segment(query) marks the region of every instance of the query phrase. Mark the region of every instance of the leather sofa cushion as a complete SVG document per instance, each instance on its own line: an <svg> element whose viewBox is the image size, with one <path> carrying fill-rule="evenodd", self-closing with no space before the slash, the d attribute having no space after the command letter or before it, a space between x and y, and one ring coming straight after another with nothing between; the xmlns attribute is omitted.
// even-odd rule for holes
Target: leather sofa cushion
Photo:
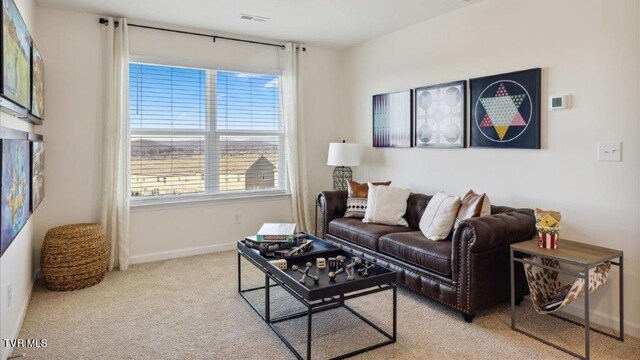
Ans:
<svg viewBox="0 0 640 360"><path fill-rule="evenodd" d="M367 223L363 223L361 219L353 218L336 218L329 223L328 228L328 233L358 244L373 250L378 251L378 239L382 236L391 233L413 231L413 229L407 227L386 225Z"/></svg>
<svg viewBox="0 0 640 360"><path fill-rule="evenodd" d="M404 216L410 228L417 230L419 229L419 224L427 205L431 198L431 196L415 193L411 193L407 201L407 205L406 212Z"/></svg>
<svg viewBox="0 0 640 360"><path fill-rule="evenodd" d="M438 241L433 241L426 238L421 231L410 231L412 232L394 233L387 234L381 237L378 244L380 252L385 253L410 263L449 277L452 275L452 243L450 239Z"/></svg>

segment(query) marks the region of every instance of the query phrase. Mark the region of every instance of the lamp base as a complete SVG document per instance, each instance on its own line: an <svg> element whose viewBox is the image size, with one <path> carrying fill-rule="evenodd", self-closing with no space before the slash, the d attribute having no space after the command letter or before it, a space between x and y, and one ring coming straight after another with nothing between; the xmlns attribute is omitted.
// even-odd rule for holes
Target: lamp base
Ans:
<svg viewBox="0 0 640 360"><path fill-rule="evenodd" d="M352 180L352 170L348 167L341 166L335 168L333 174L333 186L334 190L347 190L347 180Z"/></svg>

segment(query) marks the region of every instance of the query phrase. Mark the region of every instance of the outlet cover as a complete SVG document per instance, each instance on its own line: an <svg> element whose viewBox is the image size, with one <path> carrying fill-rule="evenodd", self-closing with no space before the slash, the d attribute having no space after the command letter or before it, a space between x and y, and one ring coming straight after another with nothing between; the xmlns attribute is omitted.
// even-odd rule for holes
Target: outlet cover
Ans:
<svg viewBox="0 0 640 360"><path fill-rule="evenodd" d="M598 142L598 155L597 157L598 161L604 161L621 162L621 156L622 142L618 141L619 142Z"/></svg>
<svg viewBox="0 0 640 360"><path fill-rule="evenodd" d="M7 308L9 308L11 307L12 297L12 285L9 283L7 286Z"/></svg>
<svg viewBox="0 0 640 360"><path fill-rule="evenodd" d="M240 224L241 219L241 215L239 214L234 214L234 224Z"/></svg>

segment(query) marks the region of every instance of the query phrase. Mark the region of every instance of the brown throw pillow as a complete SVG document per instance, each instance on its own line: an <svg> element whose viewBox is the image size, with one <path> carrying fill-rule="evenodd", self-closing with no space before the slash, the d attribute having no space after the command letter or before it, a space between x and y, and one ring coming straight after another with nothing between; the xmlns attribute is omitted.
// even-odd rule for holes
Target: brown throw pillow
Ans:
<svg viewBox="0 0 640 360"><path fill-rule="evenodd" d="M361 184L357 182L351 180L347 180L348 198L368 198L368 184L366 183ZM386 182L372 182L373 185L377 185L388 186L391 184L391 180Z"/></svg>
<svg viewBox="0 0 640 360"><path fill-rule="evenodd" d="M486 214L487 207L490 208L486 194L478 194L471 190L461 199L461 205L456 216L456 220L454 226L455 230L458 226L460 222L466 219L482 216L486 216L490 214L490 210L489 209L489 214Z"/></svg>

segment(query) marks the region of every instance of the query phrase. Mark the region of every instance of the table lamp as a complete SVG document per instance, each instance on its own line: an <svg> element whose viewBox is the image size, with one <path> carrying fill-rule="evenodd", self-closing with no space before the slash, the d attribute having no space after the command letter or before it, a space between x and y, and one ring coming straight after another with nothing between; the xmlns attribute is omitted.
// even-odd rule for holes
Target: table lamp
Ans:
<svg viewBox="0 0 640 360"><path fill-rule="evenodd" d="M350 166L359 166L358 145L354 143L346 143L343 139L342 143L330 143L328 154L327 165L336 166L333 173L333 186L334 190L347 190L347 180L352 180L352 171Z"/></svg>

